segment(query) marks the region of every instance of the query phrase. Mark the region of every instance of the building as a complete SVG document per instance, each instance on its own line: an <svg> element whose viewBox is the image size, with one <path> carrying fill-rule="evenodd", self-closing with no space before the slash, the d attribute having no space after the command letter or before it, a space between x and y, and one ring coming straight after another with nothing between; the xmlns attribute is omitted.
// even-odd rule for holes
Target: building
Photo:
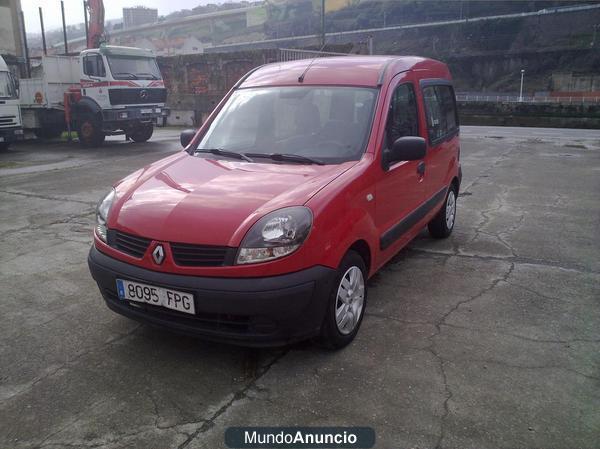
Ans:
<svg viewBox="0 0 600 449"><path fill-rule="evenodd" d="M141 6L130 8L123 8L123 27L124 29L138 26L146 24L150 24L158 22L158 10Z"/></svg>
<svg viewBox="0 0 600 449"><path fill-rule="evenodd" d="M23 48L23 42L21 29L19 12L21 11L21 7L20 0L0 0L0 54L6 59L9 64L15 64L18 59L21 63L24 55Z"/></svg>

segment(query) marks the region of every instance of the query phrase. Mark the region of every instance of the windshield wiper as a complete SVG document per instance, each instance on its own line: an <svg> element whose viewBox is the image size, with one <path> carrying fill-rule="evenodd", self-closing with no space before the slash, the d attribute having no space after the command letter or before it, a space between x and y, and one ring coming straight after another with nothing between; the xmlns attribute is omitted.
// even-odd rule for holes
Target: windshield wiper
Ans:
<svg viewBox="0 0 600 449"><path fill-rule="evenodd" d="M320 160L300 155L293 154L271 153L246 153L247 156L256 157L262 157L269 158L276 161L288 161L301 163L310 164L324 165L324 162Z"/></svg>
<svg viewBox="0 0 600 449"><path fill-rule="evenodd" d="M160 79L157 76L151 73L143 72L138 73L134 74L139 77L140 75L145 76L150 76L151 78L151 79L155 80Z"/></svg>
<svg viewBox="0 0 600 449"><path fill-rule="evenodd" d="M210 149L196 149L193 154L200 153L208 153L225 156L247 161L248 162L253 162L253 160L245 154L226 150L218 148L214 148Z"/></svg>
<svg viewBox="0 0 600 449"><path fill-rule="evenodd" d="M126 75L132 77L132 79L138 79L136 75L132 73L128 72L117 72L113 74L113 76L120 75Z"/></svg>

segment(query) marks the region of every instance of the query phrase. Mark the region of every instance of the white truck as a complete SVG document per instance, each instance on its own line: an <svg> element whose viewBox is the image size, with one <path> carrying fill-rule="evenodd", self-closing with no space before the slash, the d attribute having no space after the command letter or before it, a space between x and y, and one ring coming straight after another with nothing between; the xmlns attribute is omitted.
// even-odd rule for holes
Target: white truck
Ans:
<svg viewBox="0 0 600 449"><path fill-rule="evenodd" d="M33 130L39 138L54 138L66 130L75 130L82 146L100 146L107 135L124 134L135 142L145 142L152 136L154 124L169 112L164 108L167 94L155 57L151 51L137 48L102 45L98 48L83 50L78 56L43 56L40 66L33 68L33 78L20 80L20 96L24 128Z"/></svg>
<svg viewBox="0 0 600 449"><path fill-rule="evenodd" d="M0 151L9 147L10 143L23 138L23 133L20 108L19 109L18 88L18 84L17 80L10 71L3 58L0 55Z"/></svg>

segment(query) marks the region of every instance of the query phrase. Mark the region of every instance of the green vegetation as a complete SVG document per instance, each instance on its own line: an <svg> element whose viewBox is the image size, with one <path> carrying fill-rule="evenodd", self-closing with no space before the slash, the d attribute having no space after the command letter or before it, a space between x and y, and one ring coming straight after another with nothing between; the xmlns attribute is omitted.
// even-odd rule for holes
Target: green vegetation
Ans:
<svg viewBox="0 0 600 449"><path fill-rule="evenodd" d="M328 32L350 31L354 30L440 21L472 18L485 16L537 11L547 8L573 5L573 1L547 1L512 1L508 0L454 1L408 0L389 1L381 0L354 0L346 7L326 14L326 28ZM265 33L268 38L313 34L317 34L320 29L320 1L304 0L268 2L269 17L265 27ZM488 34L500 31L508 40L509 30L505 30L501 24L498 30L490 30ZM594 3L591 1L578 1L577 4Z"/></svg>

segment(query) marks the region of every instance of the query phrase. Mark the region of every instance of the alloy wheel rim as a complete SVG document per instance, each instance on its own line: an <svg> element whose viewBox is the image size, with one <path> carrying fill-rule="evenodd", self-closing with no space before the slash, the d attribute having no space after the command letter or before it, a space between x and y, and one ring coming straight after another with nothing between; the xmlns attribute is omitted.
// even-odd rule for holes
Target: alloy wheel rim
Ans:
<svg viewBox="0 0 600 449"><path fill-rule="evenodd" d="M357 266L351 266L342 277L337 291L335 312L337 328L341 334L347 335L354 331L358 324L362 313L364 303L365 285L362 271Z"/></svg>
<svg viewBox="0 0 600 449"><path fill-rule="evenodd" d="M446 225L448 229L452 229L454 224L455 219L456 205L455 193L451 190L448 195L446 207Z"/></svg>

